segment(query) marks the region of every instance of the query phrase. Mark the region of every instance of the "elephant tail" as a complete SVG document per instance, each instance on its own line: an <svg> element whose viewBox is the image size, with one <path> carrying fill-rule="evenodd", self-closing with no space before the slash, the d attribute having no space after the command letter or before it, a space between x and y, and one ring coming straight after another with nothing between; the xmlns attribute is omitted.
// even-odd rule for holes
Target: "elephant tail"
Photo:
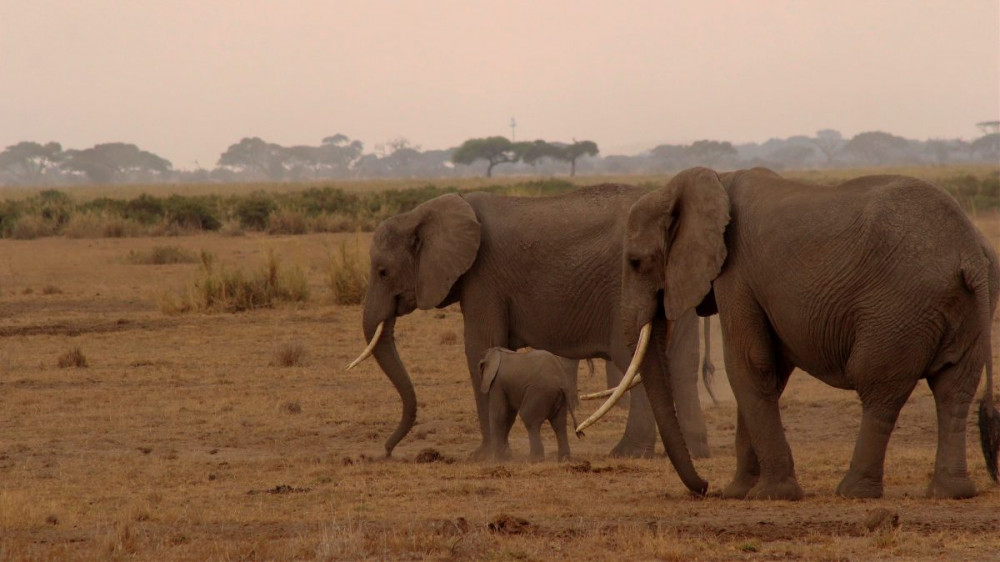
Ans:
<svg viewBox="0 0 1000 562"><path fill-rule="evenodd" d="M974 293L983 328L982 335L985 339L988 350L985 363L986 379L984 395L980 402L978 412L978 422L982 449L988 473L994 482L998 482L998 456L1000 456L1000 413L996 408L994 398L993 371L993 350L991 332L993 311L990 292L991 280L989 274L976 277L976 271L982 273L985 268L963 268L963 275L966 283ZM986 272L996 267L988 257Z"/></svg>
<svg viewBox="0 0 1000 562"><path fill-rule="evenodd" d="M566 401L566 406L571 418L573 424L573 428L577 428L579 425L575 416L575 407L571 405L571 401L570 397L566 391L564 391L564 398ZM576 435L579 439L585 437L584 432L580 431L575 431Z"/></svg>
<svg viewBox="0 0 1000 562"><path fill-rule="evenodd" d="M710 325L710 317L706 316L704 319L704 331L703 335L704 343L704 357L702 363L702 377L703 383L712 400L716 406L719 402L713 388L714 381L715 367L711 360Z"/></svg>

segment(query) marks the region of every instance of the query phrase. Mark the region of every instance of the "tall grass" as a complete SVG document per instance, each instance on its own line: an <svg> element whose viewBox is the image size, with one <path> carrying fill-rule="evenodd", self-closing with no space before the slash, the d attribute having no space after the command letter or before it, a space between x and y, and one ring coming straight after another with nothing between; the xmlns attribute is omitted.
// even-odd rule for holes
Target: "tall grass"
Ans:
<svg viewBox="0 0 1000 562"><path fill-rule="evenodd" d="M276 252L270 251L264 264L254 271L246 272L241 268L233 268L216 265L214 255L203 251L200 256L201 264L199 277L186 287L180 296L165 296L160 305L164 312L177 313L197 311L210 312L239 312L272 307L281 302L303 302L309 299L310 292L305 273L300 267L283 267Z"/></svg>
<svg viewBox="0 0 1000 562"><path fill-rule="evenodd" d="M369 278L369 261L367 257L361 250L360 240L356 239L354 244L348 245L347 241L342 241L337 251L329 254L329 265L327 281L333 295L333 299L336 304L344 305L359 304L363 302Z"/></svg>
<svg viewBox="0 0 1000 562"><path fill-rule="evenodd" d="M378 182L322 182L186 186L156 186L159 193L174 191L171 195L156 196L143 192L144 187L73 188L73 196L55 189L25 190L0 189L0 237L27 239L58 235L80 238L172 235L203 231L218 231L226 225L226 232L260 231L275 234L300 234L310 232L370 231L385 218L409 210L423 202L443 194L471 190L523 196L555 195L583 185L611 182L631 183L651 188L663 185L670 176L626 176L622 177L582 177L567 179L529 179L521 178L448 180L447 185L407 180L386 180ZM911 168L802 170L782 172L784 176L824 184L838 183L857 176L874 173L902 173L935 182L953 194L968 211L1000 209L1000 170L995 166L936 166ZM142 194L131 197L129 189Z"/></svg>

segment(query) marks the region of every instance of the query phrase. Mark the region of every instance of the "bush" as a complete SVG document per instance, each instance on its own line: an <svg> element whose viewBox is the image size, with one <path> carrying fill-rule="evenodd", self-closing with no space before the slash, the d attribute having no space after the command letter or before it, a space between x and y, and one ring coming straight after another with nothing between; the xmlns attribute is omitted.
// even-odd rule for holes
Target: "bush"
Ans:
<svg viewBox="0 0 1000 562"><path fill-rule="evenodd" d="M276 205L274 201L264 193L255 193L237 202L236 208L236 214L242 227L247 229L263 231L267 229L272 212L276 209Z"/></svg>
<svg viewBox="0 0 1000 562"><path fill-rule="evenodd" d="M299 211L287 209L282 209L273 213L270 217L270 222L267 228L268 234L280 234L295 235L304 234L310 229L305 214Z"/></svg>
<svg viewBox="0 0 1000 562"><path fill-rule="evenodd" d="M337 253L330 255L329 266L328 284L333 294L333 299L336 304L343 305L359 304L363 301L368 284L369 266L367 258L363 256L360 247L360 243L357 239L353 246L349 247L346 241L342 242Z"/></svg>
<svg viewBox="0 0 1000 562"><path fill-rule="evenodd" d="M16 222L12 225L10 236L15 239L26 240L55 235L56 229L56 224L37 215L26 215L18 218Z"/></svg>
<svg viewBox="0 0 1000 562"><path fill-rule="evenodd" d="M199 261L199 256L193 252L172 245L162 246L158 245L147 251L130 251L125 260L129 263L139 265L156 265L186 263L195 263Z"/></svg>
<svg viewBox="0 0 1000 562"><path fill-rule="evenodd" d="M276 352L273 364L279 366L285 367L300 366L304 364L305 356L305 350L301 343L285 343L280 346Z"/></svg>
<svg viewBox="0 0 1000 562"><path fill-rule="evenodd" d="M218 231L222 224L217 215L216 205L207 197L185 197L174 195L165 200L165 216L168 223L187 229Z"/></svg>
<svg viewBox="0 0 1000 562"><path fill-rule="evenodd" d="M59 368L67 368L71 367L82 368L86 368L88 363L86 358L79 347L75 347L60 356L57 363Z"/></svg>

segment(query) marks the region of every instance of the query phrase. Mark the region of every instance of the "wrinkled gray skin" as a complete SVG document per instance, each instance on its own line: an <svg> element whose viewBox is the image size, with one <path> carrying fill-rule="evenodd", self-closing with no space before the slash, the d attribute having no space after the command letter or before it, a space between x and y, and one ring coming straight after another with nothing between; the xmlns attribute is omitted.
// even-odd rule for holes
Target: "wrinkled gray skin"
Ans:
<svg viewBox="0 0 1000 562"><path fill-rule="evenodd" d="M926 379L933 393L938 417L938 450L928 493L932 497L963 498L976 493L966 467L965 430L969 407L990 352L989 325L1000 291L1000 273L995 252L951 196L924 181L900 176L865 176L834 187L803 185L761 168L718 176L714 171L698 167L678 174L668 185L645 196L631 209L625 243L622 308L628 339L634 341L641 325L652 319L654 335L694 304L704 315L718 310L723 334L726 368L738 405L735 477L722 494L727 497L799 499L802 495L779 413L779 398L794 366L833 386L857 391L862 403L861 427L850 468L836 490L846 497L881 497L885 449L899 412L919 379Z"/></svg>
<svg viewBox="0 0 1000 562"><path fill-rule="evenodd" d="M530 447L529 459L533 462L544 461L544 448L540 433L543 422L548 421L555 432L558 446L558 461L569 460L570 450L567 434L567 415L577 404L576 374L577 362L558 357L546 351L534 350L519 353L503 348L496 347L487 350L479 364L481 379L481 392L487 396L491 447L490 456L495 460L506 460L510 458L508 435L518 414L528 432Z"/></svg>
<svg viewBox="0 0 1000 562"><path fill-rule="evenodd" d="M393 332L396 319L417 309L429 309L459 303L464 317L465 349L483 442L474 457L484 456L490 445L486 396L480 393L478 362L485 350L494 347L543 349L570 359L603 358L625 370L632 354L625 341L620 312L622 242L629 208L646 190L629 186L611 185L579 189L564 195L542 198L519 198L483 193L447 194L380 223L374 234L370 252L371 272L362 321L365 338L370 341L379 322L385 322L383 334L372 353L404 402L402 419L385 445L388 455L416 421L416 399L411 380L396 351ZM677 419L667 373L666 349L661 345L648 355L641 368L644 384L633 391L625 434L612 453L625 456L647 456L653 453L656 431L649 421L651 409L667 453L687 487L702 494L708 486L695 471Z"/></svg>

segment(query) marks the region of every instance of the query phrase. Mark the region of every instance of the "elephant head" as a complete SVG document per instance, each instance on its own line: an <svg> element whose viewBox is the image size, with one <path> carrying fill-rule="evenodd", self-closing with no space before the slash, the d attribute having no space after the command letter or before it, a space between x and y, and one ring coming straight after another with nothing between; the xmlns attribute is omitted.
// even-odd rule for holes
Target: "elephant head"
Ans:
<svg viewBox="0 0 1000 562"><path fill-rule="evenodd" d="M351 366L372 354L401 397L403 404L402 418L385 445L387 457L412 427L416 417L416 398L411 380L398 355L394 340L394 326L396 318L420 308L425 310L449 304L448 296L458 280L474 263L480 245L481 228L472 207L458 194L447 194L421 204L411 211L390 218L381 223L375 231L370 250L371 267L363 314L363 331L369 346Z"/></svg>
<svg viewBox="0 0 1000 562"><path fill-rule="evenodd" d="M699 305L710 293L713 281L719 274L727 253L723 233L730 220L730 205L728 196L717 174L707 168L693 168L677 174L665 187L644 195L630 209L624 243L623 266L622 311L627 341L635 344L643 327L652 324L655 333L669 333L670 324L678 319L683 312ZM666 324L659 330L655 329L660 322Z"/></svg>

